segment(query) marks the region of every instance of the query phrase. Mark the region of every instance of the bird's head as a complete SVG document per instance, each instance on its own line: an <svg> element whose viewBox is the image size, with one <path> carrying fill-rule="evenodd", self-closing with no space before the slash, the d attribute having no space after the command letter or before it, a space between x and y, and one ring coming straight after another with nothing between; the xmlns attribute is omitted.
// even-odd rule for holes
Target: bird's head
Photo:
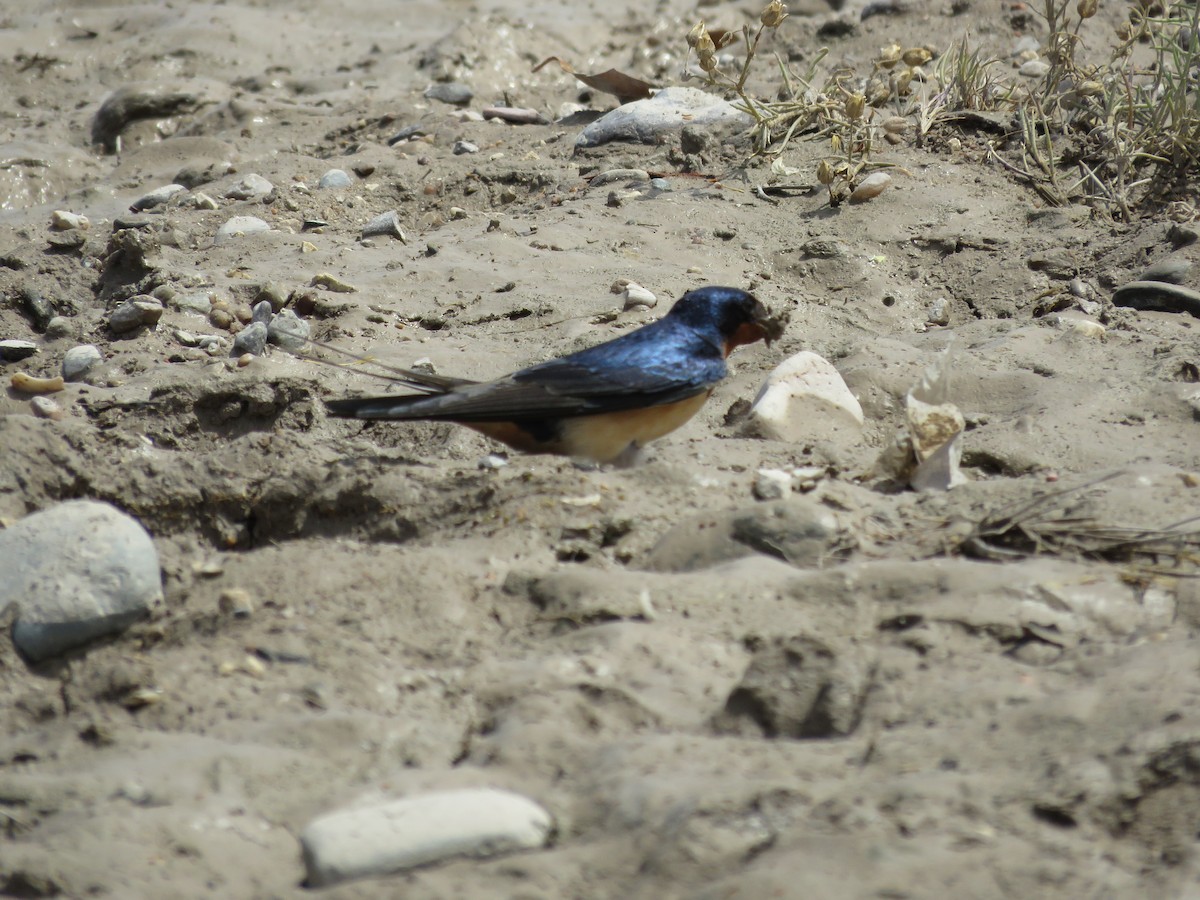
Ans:
<svg viewBox="0 0 1200 900"><path fill-rule="evenodd" d="M738 346L764 340L769 345L782 335L788 320L787 314L775 315L752 295L739 289L729 287L707 286L688 292L675 304L667 315L703 332L716 331L720 337L726 357Z"/></svg>

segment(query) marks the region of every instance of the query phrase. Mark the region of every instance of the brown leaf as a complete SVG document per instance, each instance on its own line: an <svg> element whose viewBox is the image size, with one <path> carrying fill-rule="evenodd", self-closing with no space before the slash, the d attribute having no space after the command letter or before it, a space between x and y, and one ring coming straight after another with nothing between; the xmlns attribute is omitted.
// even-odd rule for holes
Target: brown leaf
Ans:
<svg viewBox="0 0 1200 900"><path fill-rule="evenodd" d="M537 72L551 62L557 63L563 72L570 74L593 89L616 96L621 104L636 100L649 98L653 86L639 79L613 69L594 75L577 73L570 64L557 57L552 56L538 64L532 71Z"/></svg>

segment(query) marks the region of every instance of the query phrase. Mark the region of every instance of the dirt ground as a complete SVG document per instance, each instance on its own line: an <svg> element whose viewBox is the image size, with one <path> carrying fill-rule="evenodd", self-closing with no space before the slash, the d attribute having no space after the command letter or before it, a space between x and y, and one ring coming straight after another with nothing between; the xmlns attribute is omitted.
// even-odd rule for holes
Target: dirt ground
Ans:
<svg viewBox="0 0 1200 900"><path fill-rule="evenodd" d="M966 128L875 150L896 168L892 186L872 202L831 208L814 172L827 143L795 139L782 156L793 190L760 197L770 164L744 165L746 145L715 139L686 161L677 136L658 146L611 144L576 153L576 121L556 122L565 104L616 105L539 60L558 55L586 73L617 67L659 85L679 83L690 25L752 22L756 3L281 2L28 4L2 0L0 25L0 339L34 340L41 352L2 371L57 375L69 347L95 343L104 363L55 397L62 420L34 417L26 393L0 395L0 519L6 524L67 498L101 498L137 517L153 535L165 571L163 611L114 639L36 667L0 648L0 891L16 896L289 897L307 893L297 835L318 814L428 789L497 785L533 797L556 817L554 843L540 852L448 863L322 891L334 898L1200 897L1200 588L1173 554L1079 554L1063 535L1171 526L1200 508L1200 322L1186 315L1113 308L1108 296L1154 262L1200 256L1195 224L1151 213L1120 225L1081 206L1053 209L987 157L987 132ZM238 315L268 286L297 309L320 341L407 367L424 359L440 373L484 379L610 338L660 315L690 287L741 286L792 318L782 341L742 349L703 412L632 469L584 469L560 458L511 456L505 466L479 465L498 446L456 425L361 423L327 418L321 400L380 389L378 381L271 350L242 367L228 354L232 335L184 301L199 295ZM826 45L823 65L867 73L881 45L948 47L964 35L1004 61L1045 26L1010 0L908 4L871 17L811 0L794 6L770 47L799 69ZM778 363L804 349L832 360L864 407L861 439L776 442L747 435L734 414ZM953 343L952 399L964 414L964 486L937 495L885 489L869 473L902 424L904 394ZM104 98L129 83L180 95L174 112L130 122L115 153L93 144L93 122ZM542 112L548 125L474 121L423 92L443 80L470 86L469 110L505 101ZM126 298L155 291L166 303L158 326L114 335L107 317ZM815 469L824 475L781 500L754 498L759 469ZM656 293L658 308L624 311L609 286L623 277ZM669 183L589 186L588 175L632 166ZM272 231L214 243L218 227L239 214L261 217ZM129 213L131 202L184 176L192 189L151 210ZM359 240L363 224L393 208L407 237ZM266 199L230 200L224 193L251 172L275 185ZM88 216L82 235L50 229L56 208ZM232 616L218 598L234 588L249 595L250 615ZM184 344L178 331L222 336L219 353ZM331 167L351 174L350 187L316 187ZM419 123L424 134L389 146L389 137ZM356 290L310 287L324 273ZM755 73L759 90L770 91L773 62ZM67 319L45 335L46 311Z"/></svg>

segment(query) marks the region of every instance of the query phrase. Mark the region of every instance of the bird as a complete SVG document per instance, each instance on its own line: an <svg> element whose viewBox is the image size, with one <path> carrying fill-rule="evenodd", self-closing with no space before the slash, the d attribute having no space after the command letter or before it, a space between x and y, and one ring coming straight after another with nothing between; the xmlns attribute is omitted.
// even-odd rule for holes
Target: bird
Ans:
<svg viewBox="0 0 1200 900"><path fill-rule="evenodd" d="M362 419L446 421L466 426L518 451L535 454L555 454L593 463L627 465L638 459L642 446L681 427L697 413L727 372L726 359L735 348L761 340L768 344L782 336L788 316L776 315L745 290L708 285L685 293L662 318L601 344L526 368L492 381L478 382L388 366L389 378L421 393L328 400L325 405L332 416Z"/></svg>

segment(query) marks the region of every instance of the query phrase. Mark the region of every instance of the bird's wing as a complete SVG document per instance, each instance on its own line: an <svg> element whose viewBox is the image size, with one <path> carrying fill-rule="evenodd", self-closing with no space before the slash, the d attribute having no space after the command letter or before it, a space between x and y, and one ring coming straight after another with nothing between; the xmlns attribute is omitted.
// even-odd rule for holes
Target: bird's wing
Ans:
<svg viewBox="0 0 1200 900"><path fill-rule="evenodd" d="M328 405L333 414L364 418L435 419L465 422L520 421L547 418L565 418L671 404L708 390L726 374L723 360L690 360L667 365L633 367L607 363L603 357L585 362L572 357L545 363L489 383L458 386L445 393L431 396L379 397L332 401Z"/></svg>

